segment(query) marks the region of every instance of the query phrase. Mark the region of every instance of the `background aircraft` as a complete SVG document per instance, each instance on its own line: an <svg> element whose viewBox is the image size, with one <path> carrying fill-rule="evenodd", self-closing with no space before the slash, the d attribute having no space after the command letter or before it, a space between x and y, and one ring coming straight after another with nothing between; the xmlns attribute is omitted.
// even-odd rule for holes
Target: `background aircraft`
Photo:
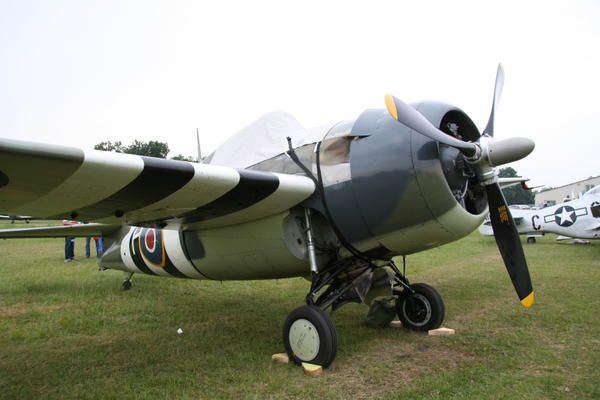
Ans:
<svg viewBox="0 0 600 400"><path fill-rule="evenodd" d="M29 216L9 215L1 215L0 213L0 220L11 220L12 224L13 223L16 221L24 221L28 224L31 219L31 217Z"/></svg>
<svg viewBox="0 0 600 400"><path fill-rule="evenodd" d="M453 106L432 101L409 105L389 95L385 97L386 109L369 109L355 119L312 130L303 129L291 116L281 113L269 114L227 141L200 164L10 140L0 140L0 211L9 214L24 214L50 219L74 219L95 224L0 231L0 237L48 237L104 235L105 251L99 262L102 268L126 271L124 288L129 289L133 273L182 278L223 280L264 279L304 276L311 280L305 304L290 313L284 324L283 340L292 360L328 366L335 357L337 346L336 330L325 310L337 308L348 302L364 302L372 289L387 289L387 295L396 297L396 311L405 328L423 331L439 327L444 317L444 304L438 292L427 284L410 282L393 261L393 256L404 256L455 241L471 233L482 223L489 210L500 251L520 301L527 308L533 304L534 294L522 246L497 180L495 167L523 158L533 150L534 144L527 138L494 139L494 116L503 86L502 67L498 68L491 115L482 135L466 113Z"/></svg>
<svg viewBox="0 0 600 400"><path fill-rule="evenodd" d="M568 238L589 239L600 239L600 185L586 192L581 198L556 205L536 210L510 209L519 234L528 236L527 243L535 243L535 238L546 233L554 233ZM487 219L478 230L484 235L494 235L491 222Z"/></svg>

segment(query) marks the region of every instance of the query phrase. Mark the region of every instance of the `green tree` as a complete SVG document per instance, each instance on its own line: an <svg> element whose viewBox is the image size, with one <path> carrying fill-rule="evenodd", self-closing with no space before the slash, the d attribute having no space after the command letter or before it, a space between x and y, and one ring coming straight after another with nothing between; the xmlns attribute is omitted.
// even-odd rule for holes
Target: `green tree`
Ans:
<svg viewBox="0 0 600 400"><path fill-rule="evenodd" d="M146 142L135 140L131 145L126 148L125 153L132 154L154 157L159 158L166 158L169 152L169 148L167 143L156 141L150 141Z"/></svg>
<svg viewBox="0 0 600 400"><path fill-rule="evenodd" d="M120 153L125 153L161 158L166 158L169 152L169 148L167 143L152 140L147 142L135 140L130 146L124 146L121 141L112 142L108 140L94 146L94 149L105 151L114 151Z"/></svg>
<svg viewBox="0 0 600 400"><path fill-rule="evenodd" d="M196 160L190 156L186 156L181 154L179 154L175 156L170 159L176 160L194 162L196 162Z"/></svg>
<svg viewBox="0 0 600 400"><path fill-rule="evenodd" d="M98 150L107 151L113 151L121 153L126 152L124 147L121 142L122 141L115 141L114 143L110 141L104 141L94 146L94 149Z"/></svg>
<svg viewBox="0 0 600 400"><path fill-rule="evenodd" d="M526 190L521 187L521 185L514 185L502 189L502 191L506 200L509 205L518 204L534 204L535 200L533 199L535 198L534 193L530 190ZM516 170L510 167L500 169L498 176L501 177L519 177Z"/></svg>

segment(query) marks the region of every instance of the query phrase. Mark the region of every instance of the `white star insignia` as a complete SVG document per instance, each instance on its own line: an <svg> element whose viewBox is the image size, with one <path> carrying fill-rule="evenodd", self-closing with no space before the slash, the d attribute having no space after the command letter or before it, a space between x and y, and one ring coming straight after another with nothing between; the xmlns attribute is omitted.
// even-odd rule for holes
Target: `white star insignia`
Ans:
<svg viewBox="0 0 600 400"><path fill-rule="evenodd" d="M560 219L556 222L560 225L561 225L566 222L573 223L573 221L572 217L574 213L574 211L569 211L568 209L564 208L563 209L561 214L557 214L556 217Z"/></svg>

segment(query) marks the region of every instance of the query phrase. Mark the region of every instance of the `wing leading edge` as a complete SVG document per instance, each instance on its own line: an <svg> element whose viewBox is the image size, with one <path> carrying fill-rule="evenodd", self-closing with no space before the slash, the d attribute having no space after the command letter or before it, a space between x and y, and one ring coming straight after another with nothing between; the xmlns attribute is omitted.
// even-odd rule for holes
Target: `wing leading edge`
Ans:
<svg viewBox="0 0 600 400"><path fill-rule="evenodd" d="M64 237L68 236L73 237L85 237L110 234L121 229L121 225L89 224L81 224L79 225L42 227L28 228L2 229L0 231L0 238L47 238Z"/></svg>
<svg viewBox="0 0 600 400"><path fill-rule="evenodd" d="M285 211L309 197L314 192L314 183L307 177L232 168L139 156L12 140L0 139L0 213L15 215L27 215L48 219L73 219L111 224L143 225L175 221L209 227L222 226L254 220Z"/></svg>

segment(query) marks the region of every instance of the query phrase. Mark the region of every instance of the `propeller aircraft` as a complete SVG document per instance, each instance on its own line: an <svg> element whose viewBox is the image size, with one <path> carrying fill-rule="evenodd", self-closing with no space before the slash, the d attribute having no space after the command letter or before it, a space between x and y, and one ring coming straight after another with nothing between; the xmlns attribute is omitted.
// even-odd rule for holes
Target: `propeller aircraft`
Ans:
<svg viewBox="0 0 600 400"><path fill-rule="evenodd" d="M28 216L8 215L1 215L0 213L0 220L10 220L13 225L15 221L24 221L27 223L29 223L32 217Z"/></svg>
<svg viewBox="0 0 600 400"><path fill-rule="evenodd" d="M591 239L600 239L600 186L596 186L585 193L580 198L541 209L521 210L511 209L518 233L527 236L527 243L535 243L535 238L548 233L556 233L560 238ZM494 234L490 221L486 220L479 230L481 234L489 236Z"/></svg>
<svg viewBox="0 0 600 400"><path fill-rule="evenodd" d="M385 96L385 109L367 109L357 119L310 130L302 128L291 116L281 113L269 114L227 141L200 164L5 139L0 139L0 212L11 215L30 215L35 218L78 220L89 224L1 230L0 237L12 238L104 235L105 251L99 262L101 268L126 271L123 288L129 290L133 273L192 279L235 280L270 279L300 276L310 279L304 305L290 312L283 326L283 342L291 360L329 366L336 356L337 333L327 310L334 310L349 302L364 302L369 291L384 289L395 298L397 314L405 328L423 332L440 326L444 317L444 303L436 289L424 283L412 283L394 263L394 257L409 255L461 239L478 228L489 211L499 250L521 303L528 308L534 303L534 293L521 243L511 215L498 184L496 167L527 157L535 144L528 138L494 139L494 120L505 76L498 66L491 114L483 134L463 111L452 105L429 101L409 105L390 95Z"/></svg>

